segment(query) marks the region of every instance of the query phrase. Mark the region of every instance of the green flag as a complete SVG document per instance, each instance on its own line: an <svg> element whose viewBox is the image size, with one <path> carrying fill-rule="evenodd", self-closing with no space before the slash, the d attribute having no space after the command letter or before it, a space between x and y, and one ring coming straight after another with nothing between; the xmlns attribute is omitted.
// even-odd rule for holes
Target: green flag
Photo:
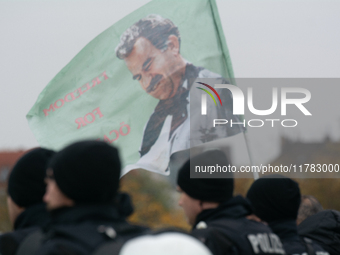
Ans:
<svg viewBox="0 0 340 255"><path fill-rule="evenodd" d="M97 139L106 141L119 148L124 167L123 174L133 169L140 168L165 174L169 161L169 157L175 152L190 148L189 138L183 136L188 117L187 103L190 99L188 92L197 78L209 78L224 77L233 83L233 72L215 1L209 0L175 1L155 0L138 9L107 29L88 44L58 73L40 94L35 104L27 115L30 128L41 146L58 150L72 142L83 139Z"/></svg>

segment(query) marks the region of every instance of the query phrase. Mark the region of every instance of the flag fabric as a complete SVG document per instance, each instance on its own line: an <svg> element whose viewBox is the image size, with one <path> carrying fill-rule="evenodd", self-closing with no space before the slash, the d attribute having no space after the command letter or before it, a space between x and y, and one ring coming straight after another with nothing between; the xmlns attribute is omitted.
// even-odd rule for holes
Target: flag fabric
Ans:
<svg viewBox="0 0 340 255"><path fill-rule="evenodd" d="M174 1L170 0L154 0L130 14L100 34L82 49L51 81L40 94L36 102L27 115L29 125L37 140L42 147L58 150L71 143L83 139L97 139L106 141L119 148L124 168L123 175L130 170L140 168L165 174L171 154L181 149L180 145L172 150L162 148L172 142L171 137L180 131L179 127L183 126L188 116L184 114L186 105L182 104L188 97L187 91L195 78L209 78L206 72L216 73L233 82L233 71L215 0ZM166 36L157 37L161 29L166 30ZM178 64L172 66L171 58Z"/></svg>

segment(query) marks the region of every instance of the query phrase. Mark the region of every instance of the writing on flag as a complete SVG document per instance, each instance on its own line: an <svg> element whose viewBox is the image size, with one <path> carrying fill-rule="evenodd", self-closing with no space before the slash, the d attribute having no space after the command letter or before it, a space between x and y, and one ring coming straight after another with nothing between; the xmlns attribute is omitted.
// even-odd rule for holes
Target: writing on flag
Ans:
<svg viewBox="0 0 340 255"><path fill-rule="evenodd" d="M47 108L49 109L42 109L46 117L50 112L60 108L66 103L73 101L78 98L86 92L90 90L92 88L101 83L104 78L104 80L108 79L107 74L106 76L105 70L101 75L94 78L91 83L89 82L85 84L73 91L67 94L63 97L59 99L58 99Z"/></svg>

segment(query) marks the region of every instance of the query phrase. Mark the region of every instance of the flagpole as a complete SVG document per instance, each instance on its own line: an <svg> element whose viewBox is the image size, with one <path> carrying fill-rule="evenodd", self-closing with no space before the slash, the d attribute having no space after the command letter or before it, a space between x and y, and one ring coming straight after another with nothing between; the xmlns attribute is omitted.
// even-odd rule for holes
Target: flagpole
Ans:
<svg viewBox="0 0 340 255"><path fill-rule="evenodd" d="M246 131L243 131L243 133L247 149L249 157L251 167L252 165L253 167L253 160L252 155L250 151L249 144L247 136ZM258 172L254 171L253 174L253 176L254 180L255 180L259 179L259 175Z"/></svg>

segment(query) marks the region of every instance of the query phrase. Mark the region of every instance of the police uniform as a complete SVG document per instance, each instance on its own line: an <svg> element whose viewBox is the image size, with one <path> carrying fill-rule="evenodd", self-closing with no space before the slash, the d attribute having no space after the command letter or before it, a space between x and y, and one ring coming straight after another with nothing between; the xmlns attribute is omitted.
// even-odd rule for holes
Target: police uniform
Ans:
<svg viewBox="0 0 340 255"><path fill-rule="evenodd" d="M265 225L261 223L249 220L245 217L252 214L252 210L248 201L240 196L233 197L234 184L233 173L226 172L225 178L190 178L190 168L196 166L208 166L215 165L226 166L230 165L225 153L220 150L209 150L188 160L181 168L178 174L177 183L181 191L184 192L184 199L180 198L179 204L182 205L190 222L195 221L192 231L192 235L202 241L211 250L214 255L236 254L240 255L261 254L285 254L280 239ZM197 207L199 202L202 210L190 211L187 210L188 203L194 203ZM204 209L205 202L216 204L217 208L208 209Z"/></svg>
<svg viewBox="0 0 340 255"><path fill-rule="evenodd" d="M5 255L10 255L15 254L20 244L29 234L46 225L50 220L48 212L46 210L46 206L43 202L43 197L45 193L46 185L44 181L46 168L49 161L56 152L42 148L36 148L28 152L17 161L11 172L8 180L7 193L10 201L23 210L14 220L14 232L6 233L0 236L0 254Z"/></svg>
<svg viewBox="0 0 340 255"><path fill-rule="evenodd" d="M296 221L301 199L301 195L298 183L293 180L280 175L274 174L276 175L267 175L255 181L247 192L247 197L253 205L255 214L269 225L273 232L279 236L288 255L330 255L324 249L310 240L302 238L298 235Z"/></svg>
<svg viewBox="0 0 340 255"><path fill-rule="evenodd" d="M245 199L240 196L237 196L221 204L216 208L202 211L196 218L196 222L192 231L192 235L200 240L208 246L214 255L235 254L241 255L260 254L266 254L270 255L279 254L285 254L285 252L278 236L276 235L264 224L247 219L246 216L252 213L250 205Z"/></svg>
<svg viewBox="0 0 340 255"><path fill-rule="evenodd" d="M124 241L142 234L148 229L145 228L128 224L120 215L114 205L92 205L90 206L79 206L66 208L62 208L52 211L52 220L50 225L43 230L43 236L40 242L40 247L36 253L37 255L50 254L75 254L79 255L92 254L103 245L110 241Z"/></svg>
<svg viewBox="0 0 340 255"><path fill-rule="evenodd" d="M41 232L37 231L26 238L20 246L18 251L24 251L20 254L50 254L73 254L82 255L91 254L107 242L112 241L124 241L142 233L146 228L130 225L124 220L129 210L128 200L117 197L121 167L118 150L105 142L89 140L77 142L66 147L54 155L49 164L47 175L47 194L45 199L51 215L51 222ZM69 200L63 200L55 205L51 199L55 198L57 189ZM49 185L56 185L55 189L51 189ZM67 201L72 200L71 206Z"/></svg>
<svg viewBox="0 0 340 255"><path fill-rule="evenodd" d="M307 218L298 225L298 231L299 235L309 238L318 243L326 250L328 251L330 255L336 255L340 254L340 212L335 210L324 210Z"/></svg>
<svg viewBox="0 0 340 255"><path fill-rule="evenodd" d="M49 222L50 218L46 210L46 205L42 203L35 205L31 206L21 213L15 221L14 226L15 231L3 234L0 237L0 254L5 255L10 255L15 254L21 242L30 234L34 232L40 228L44 226Z"/></svg>
<svg viewBox="0 0 340 255"><path fill-rule="evenodd" d="M282 221L274 222L268 224L274 232L279 236L282 242L287 255L315 255L313 254L322 255L328 255L330 254L326 251L319 245L309 239L305 238L299 236L297 230L296 222L291 220Z"/></svg>

